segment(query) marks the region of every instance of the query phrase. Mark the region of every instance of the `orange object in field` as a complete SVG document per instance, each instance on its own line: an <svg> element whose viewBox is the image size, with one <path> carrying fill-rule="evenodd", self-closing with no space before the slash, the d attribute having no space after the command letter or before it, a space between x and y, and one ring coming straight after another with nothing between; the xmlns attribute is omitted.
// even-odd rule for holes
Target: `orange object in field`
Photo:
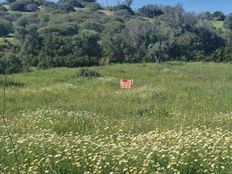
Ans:
<svg viewBox="0 0 232 174"><path fill-rule="evenodd" d="M120 82L120 88L123 89L131 89L133 85L133 80L131 80L121 79Z"/></svg>

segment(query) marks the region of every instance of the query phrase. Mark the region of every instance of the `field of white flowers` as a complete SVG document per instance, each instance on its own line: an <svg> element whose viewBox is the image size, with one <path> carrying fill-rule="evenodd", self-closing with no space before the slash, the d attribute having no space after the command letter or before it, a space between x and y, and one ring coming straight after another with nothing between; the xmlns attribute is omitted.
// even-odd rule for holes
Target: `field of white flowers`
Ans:
<svg viewBox="0 0 232 174"><path fill-rule="evenodd" d="M77 71L73 69L56 69L44 71L37 71L13 76L12 79L26 84L22 87L13 87L7 88L6 121L12 137L8 136L5 125L1 121L0 128L0 174L83 174L149 174L153 173L162 174L231 174L232 168L232 93L229 89L232 85L230 65L214 65L188 64L184 66L172 67L172 71L166 71L171 65L149 65L119 65L96 68L104 76L96 79L77 79L72 75ZM118 81L122 67L126 69L129 77L138 77L132 90L118 90ZM173 72L184 73L181 75L173 75ZM206 69L209 74L201 69ZM14 151L11 140L13 141Z"/></svg>
<svg viewBox="0 0 232 174"><path fill-rule="evenodd" d="M121 130L114 133L110 127L103 128L107 133L103 134L96 129L94 135L82 135L71 131L64 134L58 130L72 122L71 126L75 124L80 126L85 118L86 123L94 126L95 121L99 116L93 113L81 112L81 113L47 109L43 108L36 111L26 111L22 112L19 118L10 121L10 128L14 130L13 138L16 142L15 146L18 154L20 173L104 173L230 173L232 170L232 132L220 129L194 128L187 128L177 131L162 131L156 130L141 134L126 133ZM1 130L0 143L2 148L0 150L0 170L2 174L11 173L16 173L14 154L10 141L7 135L3 133L4 127L1 126Z"/></svg>

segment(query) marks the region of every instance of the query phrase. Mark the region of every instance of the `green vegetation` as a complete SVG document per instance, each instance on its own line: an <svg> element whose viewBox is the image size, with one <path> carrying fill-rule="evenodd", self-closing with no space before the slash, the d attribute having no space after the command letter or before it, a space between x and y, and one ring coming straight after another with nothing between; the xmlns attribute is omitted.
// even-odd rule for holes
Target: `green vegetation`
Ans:
<svg viewBox="0 0 232 174"><path fill-rule="evenodd" d="M7 121L13 134L13 139L16 144L19 160L21 173L97 173L182 173L202 173L229 174L231 170L232 110L232 94L231 90L232 80L231 64L197 63L168 62L163 64L129 64L94 67L87 69L76 68L71 69L63 68L40 70L34 69L30 72L8 75L7 100L6 104L7 112ZM16 173L15 162L9 139L8 140L3 124L0 128L0 144L2 144L0 151L0 171L4 173ZM130 90L119 90L119 80L123 74L125 78L134 79L135 83L134 88ZM102 77L86 78L79 76L80 72L91 74L100 74Z"/></svg>
<svg viewBox="0 0 232 174"><path fill-rule="evenodd" d="M211 21L213 22L213 26L219 31L222 31L224 33L228 33L231 31L229 30L224 26L224 22L222 21Z"/></svg>
<svg viewBox="0 0 232 174"><path fill-rule="evenodd" d="M0 36L6 38L10 37L18 42L17 47L10 45L0 48L0 52L5 53L12 52L17 55L25 68L32 66L41 68L58 67L75 67L104 65L112 63L130 63L153 62L161 62L177 60L181 61L230 62L232 49L231 40L232 31L230 26L231 20L231 15L225 15L219 11L212 13L207 12L199 14L194 14L186 12L181 5L172 6L146 5L135 11L130 7L134 0L126 0L116 6L108 7L103 7L94 0L61 0L56 3L44 0L14 0L0 6Z"/></svg>
<svg viewBox="0 0 232 174"><path fill-rule="evenodd" d="M12 33L13 28L12 23L6 20L1 20L0 18L0 37L8 35L11 31Z"/></svg>
<svg viewBox="0 0 232 174"><path fill-rule="evenodd" d="M56 3L45 0L7 0L7 3L0 3L0 86L6 94L0 93L0 102L5 106L1 115L0 132L0 173L51 174L102 174L127 173L144 174L156 173L171 174L195 174L200 173L231 174L232 168L232 93L231 89L232 81L231 61L232 57L232 14L226 15L219 11L196 14L186 12L181 5L171 6L147 5L137 10L130 8L134 0L125 0L114 7L103 7L94 0L60 0ZM119 89L119 81L121 77L135 80L134 87L129 90ZM186 63L198 61L202 63ZM12 134L10 138L7 129ZM15 150L18 155L15 159Z"/></svg>

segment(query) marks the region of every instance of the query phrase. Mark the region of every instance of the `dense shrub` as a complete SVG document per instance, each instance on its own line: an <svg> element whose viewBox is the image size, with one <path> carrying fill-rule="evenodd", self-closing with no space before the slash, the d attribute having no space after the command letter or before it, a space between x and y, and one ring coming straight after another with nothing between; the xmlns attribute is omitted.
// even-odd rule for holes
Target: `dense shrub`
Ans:
<svg viewBox="0 0 232 174"><path fill-rule="evenodd" d="M11 4L11 10L16 11L29 12L33 12L39 9L38 6L43 4L43 2L42 1L30 0L23 0L25 1L20 0L22 1L17 1Z"/></svg>
<svg viewBox="0 0 232 174"><path fill-rule="evenodd" d="M39 9L37 5L35 4L28 4L27 6L26 4L25 11L30 12L34 12L38 10Z"/></svg>
<svg viewBox="0 0 232 174"><path fill-rule="evenodd" d="M25 11L26 9L26 3L22 2L18 2L16 1L15 3L11 4L11 10L16 11Z"/></svg>
<svg viewBox="0 0 232 174"><path fill-rule="evenodd" d="M45 69L43 68L58 67L77 67L94 66L99 65L99 61L96 57L92 57L84 56L80 57L72 55L68 55L66 56L53 56L55 57L47 56L39 56L37 60L36 58L35 61L38 61L37 66L40 68Z"/></svg>
<svg viewBox="0 0 232 174"><path fill-rule="evenodd" d="M66 36L71 35L77 34L78 29L77 28L77 27L71 24L66 23L68 24L56 25L51 25L47 27L41 28L40 27L39 32L44 34L53 33L57 33L57 34Z"/></svg>
<svg viewBox="0 0 232 174"><path fill-rule="evenodd" d="M61 0L57 3L60 5L64 4L68 4L74 7L82 8L85 7L81 4L83 3L82 0Z"/></svg>
<svg viewBox="0 0 232 174"><path fill-rule="evenodd" d="M90 3L85 7L91 11L96 11L101 9L101 5L98 3Z"/></svg>
<svg viewBox="0 0 232 174"><path fill-rule="evenodd" d="M77 77L82 77L90 79L94 78L101 77L100 73L96 72L98 71L91 70L87 68L83 68L78 72Z"/></svg>
<svg viewBox="0 0 232 174"><path fill-rule="evenodd" d="M116 11L119 10L127 10L132 16L134 13L134 12L129 6L125 5L118 5L113 7L112 6L112 10Z"/></svg>
<svg viewBox="0 0 232 174"><path fill-rule="evenodd" d="M144 6L138 10L140 15L146 17L153 18L153 17L162 15L163 13L162 9L158 6L157 5L153 5L149 4L149 5Z"/></svg>
<svg viewBox="0 0 232 174"><path fill-rule="evenodd" d="M66 12L74 12L75 10L74 6L70 4L62 4L61 6L60 4L60 9Z"/></svg>
<svg viewBox="0 0 232 174"><path fill-rule="evenodd" d="M0 55L0 74L9 74L21 72L23 69L22 63L21 60L15 55L11 54L9 55Z"/></svg>
<svg viewBox="0 0 232 174"><path fill-rule="evenodd" d="M8 35L9 33L13 31L13 26L11 22L7 20L0 19L0 37Z"/></svg>
<svg viewBox="0 0 232 174"><path fill-rule="evenodd" d="M91 30L101 33L104 29L105 26L99 22L93 19L88 19L90 20L87 20L81 23L79 26L81 30Z"/></svg>
<svg viewBox="0 0 232 174"><path fill-rule="evenodd" d="M78 67L93 66L99 65L99 59L97 57L85 56L78 56L80 57L71 55L69 56L63 57L63 63L64 61L63 65L65 65L67 67Z"/></svg>

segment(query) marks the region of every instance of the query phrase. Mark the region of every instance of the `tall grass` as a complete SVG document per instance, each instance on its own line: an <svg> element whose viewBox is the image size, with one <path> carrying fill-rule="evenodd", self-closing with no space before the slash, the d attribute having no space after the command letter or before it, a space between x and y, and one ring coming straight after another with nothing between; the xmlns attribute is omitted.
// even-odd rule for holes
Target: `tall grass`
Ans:
<svg viewBox="0 0 232 174"><path fill-rule="evenodd" d="M231 64L194 63L170 62L163 64L134 64L114 65L88 68L99 73L102 77L92 78L77 77L78 69L56 68L58 69L40 70L12 75L9 78L12 84L24 84L22 85L7 85L7 118L17 149L20 161L20 171L26 173L142 173L229 173L232 169L232 147L231 143L232 117L232 77ZM0 173L15 173L15 161L2 123L0 129L0 148ZM130 90L119 89L119 80L122 76L122 71L125 78L134 79L134 88Z"/></svg>

